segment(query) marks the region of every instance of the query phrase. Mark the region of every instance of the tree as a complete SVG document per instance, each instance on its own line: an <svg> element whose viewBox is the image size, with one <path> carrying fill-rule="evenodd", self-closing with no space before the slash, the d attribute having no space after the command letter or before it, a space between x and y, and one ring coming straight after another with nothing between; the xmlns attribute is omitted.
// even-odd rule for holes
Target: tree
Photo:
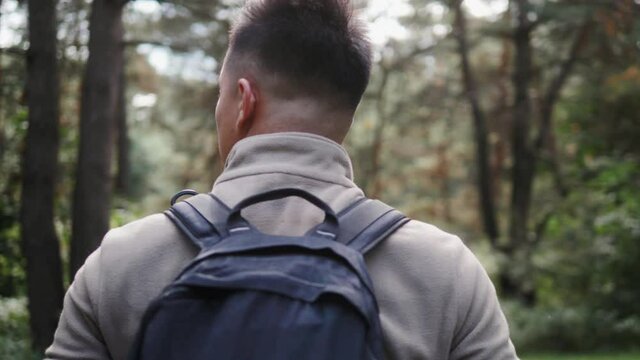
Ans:
<svg viewBox="0 0 640 360"><path fill-rule="evenodd" d="M539 116L539 128L534 142L530 141L534 114L530 92L533 70L533 51L531 43L532 32L538 24L530 19L531 5L528 0L518 0L514 2L516 23L512 37L515 53L513 77L514 99L512 118L512 151L513 163L511 183L511 209L509 223L509 245L506 252L512 256L518 249L524 252L523 258L529 259L530 248L536 241L530 235L530 214L533 186L539 159L544 148L544 140L550 138L552 129L551 125L553 110L561 92L572 70L588 34L589 22L585 20L581 27L575 31L577 34L566 58L560 62L557 74L551 81L541 101ZM532 286L524 287L517 285L522 279L505 278L502 283L506 291L519 297L529 304L535 303L535 290ZM566 193L564 186L560 186L559 192Z"/></svg>
<svg viewBox="0 0 640 360"><path fill-rule="evenodd" d="M480 205L479 212L483 220L484 230L493 245L497 246L499 231L496 218L496 212L495 201L493 191L493 178L489 162L490 151L488 143L488 131L484 112L481 107L476 80L471 68L469 57L469 49L467 37L466 20L462 8L462 0L454 0L451 6L454 11L454 31L458 44L458 49L461 61L461 68L464 86L464 91L471 107L474 127L474 136L476 147L476 155L477 177L476 182L478 191L480 198Z"/></svg>
<svg viewBox="0 0 640 360"><path fill-rule="evenodd" d="M126 86L126 72L124 68L125 58L121 59L123 65L119 75L116 113L117 135L117 165L116 188L119 193L126 196L131 194L131 175L130 144L129 133L127 119ZM120 54L124 56L125 52L123 49Z"/></svg>
<svg viewBox="0 0 640 360"><path fill-rule="evenodd" d="M111 163L118 102L118 90L122 68L123 34L122 13L126 0L95 0L92 5L90 20L89 56L83 78L78 160L73 201L73 217L70 266L72 277L89 254L97 248L102 238L109 228L110 201L112 188Z"/></svg>
<svg viewBox="0 0 640 360"><path fill-rule="evenodd" d="M28 22L30 46L27 55L27 100L29 109L28 124L23 161L21 209L20 219L24 253L27 265L27 290L29 303L30 321L34 347L42 351L52 342L63 297L62 271L58 240L53 221L54 195L59 139L58 129L59 107L59 85L56 48L56 0L29 0L28 5Z"/></svg>
<svg viewBox="0 0 640 360"><path fill-rule="evenodd" d="M556 70L536 107L532 99L532 88L540 73L534 66L534 49L532 45L532 35L535 29L551 19L539 15L533 16L535 9L528 0L514 0L510 3L514 13L514 25L507 37L513 50L513 68L511 82L513 101L510 114L511 118L509 140L511 144L512 165L510 182L511 192L507 238L500 240L492 191L492 172L489 166L490 149L488 148L486 116L480 104L475 76L470 64L467 37L466 20L461 6L462 0L454 0L449 4L454 13L454 24L461 64L464 91L471 106L475 130L476 155L478 171L478 186L481 202L480 213L483 219L485 232L495 249L505 255L508 263L499 275L501 288L505 295L517 298L530 305L536 302L535 289L530 279L524 279L516 274L529 274L528 270L532 248L540 239L540 234L550 215L544 215L532 230L531 212L534 181L538 173L537 168L544 153L551 153L548 159L555 176L557 191L564 197L568 191L563 183L554 149L552 120L553 112L562 90L572 72L585 43L591 24L587 19L570 31L575 34L566 57L551 64ZM524 270L513 271L510 263L517 263ZM534 137L535 124L539 124Z"/></svg>

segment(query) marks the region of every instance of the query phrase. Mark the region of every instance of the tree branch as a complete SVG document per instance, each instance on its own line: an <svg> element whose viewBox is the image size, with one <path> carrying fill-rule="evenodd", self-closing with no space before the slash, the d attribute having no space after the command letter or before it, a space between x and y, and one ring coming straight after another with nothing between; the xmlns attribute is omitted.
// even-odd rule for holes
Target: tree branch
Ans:
<svg viewBox="0 0 640 360"><path fill-rule="evenodd" d="M390 67L382 66L382 76L380 84L376 92L376 108L378 116L378 123L374 131L374 137L372 145L371 166L371 171L368 177L369 181L367 188L370 188L370 197L378 197L381 189L380 170L380 160L382 153L384 131L387 123L387 116L385 104L385 92L387 88L388 81L391 71Z"/></svg>
<svg viewBox="0 0 640 360"><path fill-rule="evenodd" d="M478 175L477 182L478 190L480 198L480 207L479 211L483 221L485 233L486 233L494 247L498 247L499 230L497 224L495 208L492 188L492 176L489 164L489 152L487 128L485 115L481 107L477 89L477 84L471 68L469 57L469 47L467 41L466 19L461 6L462 0L452 0L450 4L455 13L454 24L454 35L457 40L459 53L461 61L461 68L463 76L463 82L465 94L471 106L475 132L474 133L477 150L476 158Z"/></svg>
<svg viewBox="0 0 640 360"><path fill-rule="evenodd" d="M187 53L196 50L188 45L182 44L178 44L165 42L154 40L132 39L134 40L129 40L123 41L123 46L128 47L136 47L140 45L149 45L159 47L164 47L169 49L175 52L183 53Z"/></svg>
<svg viewBox="0 0 640 360"><path fill-rule="evenodd" d="M5 54L21 57L25 56L26 51L22 48L18 47L9 47L7 48L0 48L0 53Z"/></svg>
<svg viewBox="0 0 640 360"><path fill-rule="evenodd" d="M535 151L538 152L543 148L545 139L547 138L550 130L553 110L561 92L572 71L580 53L587 41L591 24L591 20L585 20L581 26L573 42L567 57L560 66L560 69L556 76L551 82L543 98L541 106L541 127L535 142Z"/></svg>
<svg viewBox="0 0 640 360"><path fill-rule="evenodd" d="M557 74L550 84L541 102L541 111L540 128L534 143L534 155L536 159L540 159L546 144L549 147L550 153L549 159L553 173L557 191L561 197L566 197L568 193L568 189L564 183L552 135L552 124L553 112L559 96L567 81L576 63L583 48L587 41L591 25L591 21L588 19L583 22L578 31L565 60L561 63L560 68Z"/></svg>
<svg viewBox="0 0 640 360"><path fill-rule="evenodd" d="M554 211L550 210L551 211L546 212L541 219L541 220L536 223L534 229L534 236L532 245L535 246L539 244L542 240L548 223L551 219Z"/></svg>

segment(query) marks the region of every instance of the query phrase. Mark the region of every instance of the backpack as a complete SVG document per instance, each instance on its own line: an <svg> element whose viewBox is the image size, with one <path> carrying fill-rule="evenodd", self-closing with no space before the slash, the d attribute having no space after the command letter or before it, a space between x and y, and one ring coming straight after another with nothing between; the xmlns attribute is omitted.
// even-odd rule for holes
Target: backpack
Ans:
<svg viewBox="0 0 640 360"><path fill-rule="evenodd" d="M188 239L200 248L200 252L168 287L147 307L129 359L175 359L260 360L277 359L340 360L383 359L382 337L377 304L363 258L365 253L409 220L398 211L379 201L362 198L337 214L324 202L308 192L293 187L269 191L250 197L230 208L212 194L201 194L175 204L165 213ZM325 220L300 237L268 235L260 232L241 217L241 210L256 203L288 197L295 196L305 199L325 212Z"/></svg>

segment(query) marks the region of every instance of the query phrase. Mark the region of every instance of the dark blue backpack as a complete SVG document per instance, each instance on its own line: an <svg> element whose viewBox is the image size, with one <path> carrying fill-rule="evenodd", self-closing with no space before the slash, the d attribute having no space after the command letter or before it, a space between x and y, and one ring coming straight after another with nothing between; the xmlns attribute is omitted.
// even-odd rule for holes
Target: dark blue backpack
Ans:
<svg viewBox="0 0 640 360"><path fill-rule="evenodd" d="M302 190L288 188L271 191L250 197L231 209L211 194L201 194L174 205L165 213L187 237L202 250L198 255L147 309L130 355L130 359L178 359L255 360L259 359L364 360L383 358L382 339L378 310L371 282L362 255L409 220L401 213L378 201L363 198L336 215L332 209L318 198ZM261 202L283 198L296 195L307 200L326 212L325 221L300 237L277 236L261 233L240 216L242 208Z"/></svg>

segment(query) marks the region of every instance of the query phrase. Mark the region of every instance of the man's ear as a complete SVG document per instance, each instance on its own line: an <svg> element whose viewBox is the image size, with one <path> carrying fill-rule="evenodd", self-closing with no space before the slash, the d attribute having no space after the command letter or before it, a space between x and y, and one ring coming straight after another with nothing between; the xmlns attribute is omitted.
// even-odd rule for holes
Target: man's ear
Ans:
<svg viewBox="0 0 640 360"><path fill-rule="evenodd" d="M236 121L236 128L241 134L246 135L253 125L253 122L256 109L256 100L257 102L256 90L257 90L249 80L245 78L240 78L237 83L238 91L240 98L238 115Z"/></svg>

